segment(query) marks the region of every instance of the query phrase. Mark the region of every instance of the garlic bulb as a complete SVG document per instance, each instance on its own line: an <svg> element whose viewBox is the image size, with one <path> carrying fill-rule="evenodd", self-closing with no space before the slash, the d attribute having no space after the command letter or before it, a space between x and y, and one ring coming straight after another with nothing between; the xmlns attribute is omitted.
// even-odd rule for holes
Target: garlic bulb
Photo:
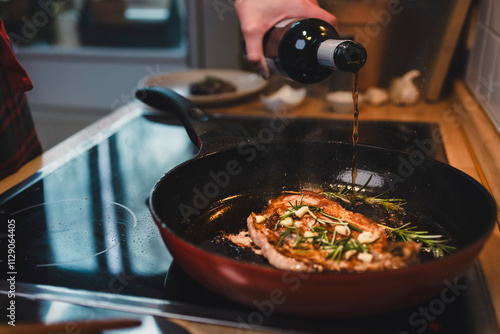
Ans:
<svg viewBox="0 0 500 334"><path fill-rule="evenodd" d="M419 97L419 92L417 87L414 83L413 80L419 76L420 76L420 72L417 70L411 70L404 75L400 78L394 79L391 84L389 90L389 95L390 99L394 104L401 105L408 105L413 104L417 102Z"/></svg>

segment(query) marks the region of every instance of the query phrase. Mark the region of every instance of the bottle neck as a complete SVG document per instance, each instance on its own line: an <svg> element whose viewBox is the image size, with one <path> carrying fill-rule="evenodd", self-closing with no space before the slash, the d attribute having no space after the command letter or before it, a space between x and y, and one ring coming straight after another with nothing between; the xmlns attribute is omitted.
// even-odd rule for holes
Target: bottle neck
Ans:
<svg viewBox="0 0 500 334"><path fill-rule="evenodd" d="M358 71L366 63L366 49L360 44L350 40L342 40L328 39L320 44L318 48L317 55L318 61L320 65L332 68L336 70L354 72Z"/></svg>

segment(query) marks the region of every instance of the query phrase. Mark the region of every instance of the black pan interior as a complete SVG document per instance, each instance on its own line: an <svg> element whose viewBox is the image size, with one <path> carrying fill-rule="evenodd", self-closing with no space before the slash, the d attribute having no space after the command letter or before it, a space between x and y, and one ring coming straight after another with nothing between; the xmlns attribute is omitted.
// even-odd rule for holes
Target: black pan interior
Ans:
<svg viewBox="0 0 500 334"><path fill-rule="evenodd" d="M252 212L259 212L270 198L280 195L284 190L297 191L306 188L324 189L339 184L347 184L351 181L352 159L352 148L351 144L318 142L300 143L289 142L260 145L242 145L237 148L216 152L187 162L168 173L159 181L152 194L151 201L152 212L168 229L177 235L199 245L222 230L233 234L245 226L246 218ZM361 186L372 176L366 190L375 195L390 189L390 197L404 199L412 218L427 226L431 232L450 235L458 249L465 247L485 237L493 227L495 220L495 205L489 193L477 182L465 174L443 163L400 152L360 145L358 166L359 172L357 182Z"/></svg>

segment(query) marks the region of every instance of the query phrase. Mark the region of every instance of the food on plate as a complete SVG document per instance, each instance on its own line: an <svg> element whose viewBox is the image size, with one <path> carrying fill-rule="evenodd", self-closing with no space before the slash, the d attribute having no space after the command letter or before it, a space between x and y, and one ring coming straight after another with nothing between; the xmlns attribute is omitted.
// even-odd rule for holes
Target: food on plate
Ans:
<svg viewBox="0 0 500 334"><path fill-rule="evenodd" d="M211 75L207 75L202 81L196 82L190 84L190 94L195 95L203 95L218 94L232 92L236 92L236 87L233 83Z"/></svg>
<svg viewBox="0 0 500 334"><path fill-rule="evenodd" d="M306 272L358 272L379 271L402 268L419 262L419 253L422 247L427 247L428 243L440 245L441 236L429 235L425 232L415 231L406 224L397 228L384 226L360 214L349 211L326 195L309 191L299 193L286 193L271 200L264 210L257 214L252 212L247 220L248 233L251 240L271 265L279 269ZM394 240L393 235L403 236L400 241ZM406 239L403 233L408 233Z"/></svg>

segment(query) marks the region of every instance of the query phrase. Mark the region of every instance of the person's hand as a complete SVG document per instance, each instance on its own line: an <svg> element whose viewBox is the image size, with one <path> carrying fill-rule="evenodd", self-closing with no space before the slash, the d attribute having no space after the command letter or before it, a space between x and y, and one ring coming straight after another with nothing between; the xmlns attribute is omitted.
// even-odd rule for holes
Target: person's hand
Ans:
<svg viewBox="0 0 500 334"><path fill-rule="evenodd" d="M246 46L247 61L255 67L264 78L268 78L270 74L263 53L263 38L266 32L277 23L283 20L293 18L317 18L326 21L337 29L337 20L335 16L328 12L320 8L316 0L235 0L235 5Z"/></svg>

